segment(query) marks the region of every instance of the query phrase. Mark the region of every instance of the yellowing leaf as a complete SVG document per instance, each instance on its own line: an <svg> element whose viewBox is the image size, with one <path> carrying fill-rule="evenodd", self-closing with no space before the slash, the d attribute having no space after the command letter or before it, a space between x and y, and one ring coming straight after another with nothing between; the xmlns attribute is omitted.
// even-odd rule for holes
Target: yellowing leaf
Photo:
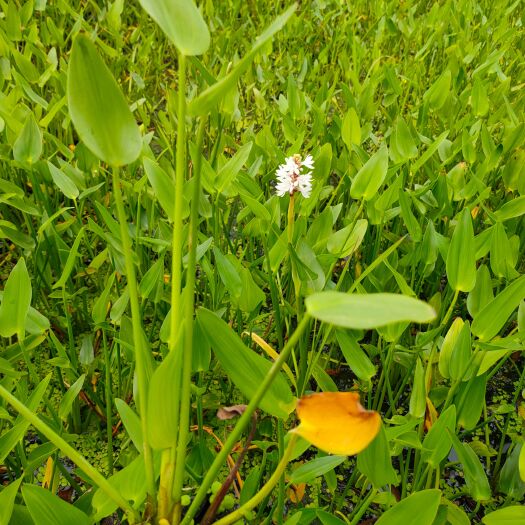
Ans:
<svg viewBox="0 0 525 525"><path fill-rule="evenodd" d="M379 432L381 421L378 412L365 410L359 401L359 394L351 392L326 392L305 396L300 399L297 406L297 413L301 422L299 426L293 431L323 451L340 455L354 455L366 448Z"/></svg>

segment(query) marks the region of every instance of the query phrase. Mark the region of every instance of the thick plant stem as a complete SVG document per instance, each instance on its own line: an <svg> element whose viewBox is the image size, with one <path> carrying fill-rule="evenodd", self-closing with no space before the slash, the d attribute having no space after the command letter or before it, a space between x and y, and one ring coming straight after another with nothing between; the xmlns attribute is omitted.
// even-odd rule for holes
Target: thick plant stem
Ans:
<svg viewBox="0 0 525 525"><path fill-rule="evenodd" d="M186 169L186 99L185 95L186 73L186 57L179 53L178 60L178 100L177 123L176 160L174 206L174 215L172 227L172 251L170 332L168 346L170 352L175 351L176 343L179 337L179 332L183 318L181 289L182 277L182 240L183 221L182 210ZM172 499L175 470L176 446L169 450L169 458L164 461L165 467L161 472L160 487L161 500L158 505L162 510L158 517L167 518L171 511L173 501ZM180 409L181 388L177 392L178 399L173 400L178 412L173 418L179 419ZM182 371L178 369L177 377L172 378L175 383L181 384ZM174 442L177 442L178 435L174 435ZM168 454L165 450L164 455Z"/></svg>
<svg viewBox="0 0 525 525"><path fill-rule="evenodd" d="M174 496L175 510L173 523L177 524L180 520L182 490L185 467L186 448L189 430L191 395L191 374L193 355L193 324L196 264L196 249L198 242L199 204L201 176L202 147L206 120L203 117L200 121L197 136L197 157L194 168L193 192L191 204L190 229L188 243L189 258L188 262L186 284L184 298L184 311L186 318L184 329L183 359L180 412L179 422L179 434L176 455L174 485Z"/></svg>
<svg viewBox="0 0 525 525"><path fill-rule="evenodd" d="M173 349L178 338L176 334L182 318L182 301L181 292L182 270L182 232L183 226L182 211L186 166L186 103L185 92L186 70L186 57L179 53L179 66L177 132L176 155L175 192L172 249L171 303L170 333L169 344L170 351Z"/></svg>
<svg viewBox="0 0 525 525"><path fill-rule="evenodd" d="M275 471L264 486L260 489L258 493L235 511L223 518L215 522L214 525L229 525L243 519L243 517L260 503L269 495L282 476L291 456L298 435L293 432L285 452L277 466Z"/></svg>
<svg viewBox="0 0 525 525"><path fill-rule="evenodd" d="M46 424L33 412L2 386L0 384L0 397L10 404L23 417L28 421L40 432L45 436L79 467L82 471L86 473L93 482L97 486L107 494L121 509L125 511L131 524L136 523L140 520L140 516L132 507L129 502L124 499L116 488L108 482L100 472L96 469L80 454L72 447L59 435Z"/></svg>
<svg viewBox="0 0 525 525"><path fill-rule="evenodd" d="M151 499L150 504L154 506L155 498L155 484L152 451L148 443L147 420L146 414L147 408L147 395L148 389L142 328L141 327L141 316L138 297L138 291L135 270L132 258L132 249L123 202L120 185L120 180L118 168L113 168L112 172L114 197L117 209L117 213L120 226L121 237L125 260L125 264L132 318L133 339L135 348L136 367L140 399L139 398L141 425L143 437L143 450L146 476L147 490Z"/></svg>
<svg viewBox="0 0 525 525"><path fill-rule="evenodd" d="M301 321L267 374L249 403L245 411L234 428L210 467L197 492L194 499L182 521L182 525L189 525L207 494L208 490L213 482L216 478L219 471L226 460L228 455L239 438L244 429L250 421L253 413L289 356L291 351L299 341L303 333L308 326L310 319L306 313L304 317Z"/></svg>

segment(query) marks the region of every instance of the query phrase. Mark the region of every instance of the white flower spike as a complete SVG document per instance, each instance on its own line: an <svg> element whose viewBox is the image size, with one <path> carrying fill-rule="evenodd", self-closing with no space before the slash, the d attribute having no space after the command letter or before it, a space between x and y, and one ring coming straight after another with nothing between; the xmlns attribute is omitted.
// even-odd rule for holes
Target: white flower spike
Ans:
<svg viewBox="0 0 525 525"><path fill-rule="evenodd" d="M279 166L276 172L277 181L276 188L277 195L282 197L287 193L291 195L298 191L306 198L309 198L312 190L312 171L314 168L314 162L312 156L308 155L304 160L299 153L285 159L285 163Z"/></svg>

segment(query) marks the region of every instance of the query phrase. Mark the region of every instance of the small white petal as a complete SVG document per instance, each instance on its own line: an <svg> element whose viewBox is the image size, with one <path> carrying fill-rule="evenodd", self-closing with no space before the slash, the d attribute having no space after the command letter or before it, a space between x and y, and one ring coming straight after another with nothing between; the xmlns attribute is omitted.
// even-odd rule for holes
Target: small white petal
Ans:
<svg viewBox="0 0 525 525"><path fill-rule="evenodd" d="M302 165L311 170L314 168L314 163L313 159L311 155L309 155L302 161Z"/></svg>

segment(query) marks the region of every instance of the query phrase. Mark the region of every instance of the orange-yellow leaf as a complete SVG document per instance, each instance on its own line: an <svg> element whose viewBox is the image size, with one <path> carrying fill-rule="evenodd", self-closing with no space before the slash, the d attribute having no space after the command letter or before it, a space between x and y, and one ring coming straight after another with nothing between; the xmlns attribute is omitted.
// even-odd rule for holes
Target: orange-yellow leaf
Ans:
<svg viewBox="0 0 525 525"><path fill-rule="evenodd" d="M376 412L367 410L359 403L359 394L352 392L325 392L304 396L298 401L297 412L301 423L293 431L323 451L340 455L354 455L366 448L379 432L381 422L380 415Z"/></svg>

